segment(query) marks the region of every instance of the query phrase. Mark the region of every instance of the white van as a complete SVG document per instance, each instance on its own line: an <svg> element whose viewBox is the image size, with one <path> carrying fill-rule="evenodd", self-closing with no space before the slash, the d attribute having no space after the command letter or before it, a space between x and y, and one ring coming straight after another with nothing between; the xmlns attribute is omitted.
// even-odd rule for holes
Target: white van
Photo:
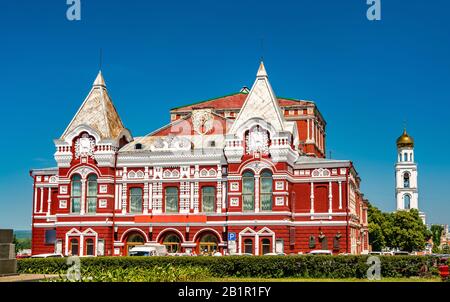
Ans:
<svg viewBox="0 0 450 302"><path fill-rule="evenodd" d="M145 244L147 245L136 246L130 249L129 254L129 256L164 256L168 255L167 249L165 245L159 244Z"/></svg>

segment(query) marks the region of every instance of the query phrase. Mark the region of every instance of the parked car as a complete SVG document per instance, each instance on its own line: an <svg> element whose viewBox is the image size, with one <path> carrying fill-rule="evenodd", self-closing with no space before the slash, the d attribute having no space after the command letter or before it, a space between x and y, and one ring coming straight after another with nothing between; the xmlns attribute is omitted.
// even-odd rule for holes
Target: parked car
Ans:
<svg viewBox="0 0 450 302"><path fill-rule="evenodd" d="M264 254L264 256L284 256L287 254L283 253L268 253Z"/></svg>
<svg viewBox="0 0 450 302"><path fill-rule="evenodd" d="M332 255L332 251L330 250L312 250L314 251L310 251L309 254L314 255Z"/></svg>
<svg viewBox="0 0 450 302"><path fill-rule="evenodd" d="M58 253L50 253L46 254L39 254L31 256L31 258L63 258L64 256L62 254Z"/></svg>
<svg viewBox="0 0 450 302"><path fill-rule="evenodd" d="M410 253L405 251L397 251L392 254L396 256L398 255L402 256L403 254L403 256L408 255L410 255Z"/></svg>
<svg viewBox="0 0 450 302"><path fill-rule="evenodd" d="M157 244L150 244L152 245L148 245L136 246L130 249L129 254L129 256L167 256L168 254L167 249L165 245Z"/></svg>

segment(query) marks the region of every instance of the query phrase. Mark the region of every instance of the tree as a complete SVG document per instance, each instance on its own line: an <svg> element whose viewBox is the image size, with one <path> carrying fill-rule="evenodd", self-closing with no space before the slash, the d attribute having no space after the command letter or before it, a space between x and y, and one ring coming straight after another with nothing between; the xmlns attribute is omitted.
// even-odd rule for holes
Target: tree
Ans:
<svg viewBox="0 0 450 302"><path fill-rule="evenodd" d="M380 251L386 247L386 241L382 227L385 223L386 219L382 212L377 208L373 206L369 203L368 210L368 219L369 241L373 251Z"/></svg>
<svg viewBox="0 0 450 302"><path fill-rule="evenodd" d="M431 236L431 232L427 230L421 219L417 210L413 209L409 211L399 211L392 213L384 213L374 206L369 204L368 214L369 234L369 241L374 251L380 251L386 247L409 251L423 250L426 242Z"/></svg>
<svg viewBox="0 0 450 302"><path fill-rule="evenodd" d="M432 225L430 228L431 234L432 232L433 248L433 252L438 252L440 247L442 232L444 231L444 227L441 225Z"/></svg>

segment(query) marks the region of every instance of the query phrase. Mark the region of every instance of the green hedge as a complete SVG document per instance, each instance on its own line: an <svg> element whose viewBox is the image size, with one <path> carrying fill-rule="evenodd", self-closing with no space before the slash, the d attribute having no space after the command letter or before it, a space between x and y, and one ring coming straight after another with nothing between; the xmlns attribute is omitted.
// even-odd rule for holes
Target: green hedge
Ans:
<svg viewBox="0 0 450 302"><path fill-rule="evenodd" d="M88 272L91 276L98 272L105 273L109 271L138 269L142 271L149 270L185 269L194 270L199 268L199 274L215 277L247 277L270 278L292 277L301 278L366 278L368 269L371 265L366 264L368 256L334 256L301 255L297 256L263 256L259 257L243 256L209 257L111 257L81 258L81 268L82 274ZM438 271L435 265L438 259L426 256L381 256L381 277L415 277L438 276ZM45 259L23 259L18 261L18 269L20 273L66 274L68 267L64 258L49 258Z"/></svg>

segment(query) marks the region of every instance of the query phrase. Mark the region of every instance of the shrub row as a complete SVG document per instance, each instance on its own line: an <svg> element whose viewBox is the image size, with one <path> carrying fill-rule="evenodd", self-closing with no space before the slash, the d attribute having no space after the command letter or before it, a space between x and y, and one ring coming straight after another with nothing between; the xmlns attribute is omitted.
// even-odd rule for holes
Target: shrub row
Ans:
<svg viewBox="0 0 450 302"><path fill-rule="evenodd" d="M247 277L270 278L292 277L301 278L367 278L367 272L373 263L367 264L368 256L336 256L301 255L297 256L263 256L259 257L243 256L211 257L109 257L81 258L81 271L93 276L97 273L111 272L115 270L130 270L137 269L141 272L147 270L165 270L189 268L190 276L196 274L206 275L214 277ZM379 256L382 277L422 277L439 274L436 265L437 259L426 256ZM60 258L49 258L45 259L23 259L18 261L18 268L20 273L65 274L70 266L66 264L66 259Z"/></svg>

